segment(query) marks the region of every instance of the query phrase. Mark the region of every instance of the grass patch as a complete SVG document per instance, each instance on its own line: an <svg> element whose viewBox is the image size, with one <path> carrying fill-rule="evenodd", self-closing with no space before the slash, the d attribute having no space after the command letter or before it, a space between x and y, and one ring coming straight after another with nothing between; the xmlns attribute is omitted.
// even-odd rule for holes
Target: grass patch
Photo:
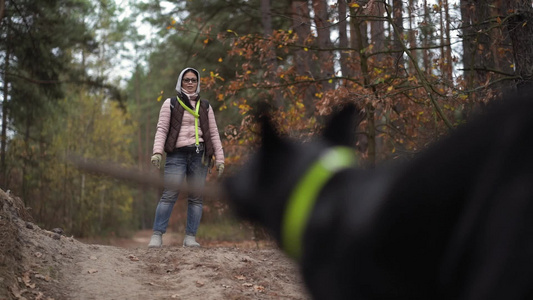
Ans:
<svg viewBox="0 0 533 300"><path fill-rule="evenodd" d="M246 224L233 219L225 219L218 222L214 222L204 223L200 225L196 236L206 240L229 241L238 241L251 240L254 236L253 232L253 228Z"/></svg>

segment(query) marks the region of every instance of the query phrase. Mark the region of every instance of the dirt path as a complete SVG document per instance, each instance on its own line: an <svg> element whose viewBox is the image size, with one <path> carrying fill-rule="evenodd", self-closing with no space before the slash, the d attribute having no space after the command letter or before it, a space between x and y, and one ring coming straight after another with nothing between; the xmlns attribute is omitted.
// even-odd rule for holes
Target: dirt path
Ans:
<svg viewBox="0 0 533 300"><path fill-rule="evenodd" d="M88 244L38 227L30 222L25 221L15 201L10 198L6 201L6 194L0 190L0 224L1 243L0 250L0 299L310 299L305 291L296 265L276 248L259 249L232 245L224 246L207 246L198 249L184 248L175 242L158 249L146 249L149 233L144 232L123 246L111 246Z"/></svg>

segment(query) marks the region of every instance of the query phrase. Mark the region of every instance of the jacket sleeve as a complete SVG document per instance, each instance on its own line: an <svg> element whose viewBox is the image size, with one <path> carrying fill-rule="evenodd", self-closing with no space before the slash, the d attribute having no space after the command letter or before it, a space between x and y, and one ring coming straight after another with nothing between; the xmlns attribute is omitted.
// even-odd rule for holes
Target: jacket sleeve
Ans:
<svg viewBox="0 0 533 300"><path fill-rule="evenodd" d="M215 161L217 164L220 163L224 163L224 155L221 141L215 117L213 110L213 109L210 105L210 109L208 110L209 126L210 133L212 142L213 144L215 156Z"/></svg>
<svg viewBox="0 0 533 300"><path fill-rule="evenodd" d="M162 154L164 153L164 147L167 136L169 130L170 122L170 114L171 116L170 107L170 98L167 98L161 107L156 130L154 141L153 150L153 154L157 153Z"/></svg>

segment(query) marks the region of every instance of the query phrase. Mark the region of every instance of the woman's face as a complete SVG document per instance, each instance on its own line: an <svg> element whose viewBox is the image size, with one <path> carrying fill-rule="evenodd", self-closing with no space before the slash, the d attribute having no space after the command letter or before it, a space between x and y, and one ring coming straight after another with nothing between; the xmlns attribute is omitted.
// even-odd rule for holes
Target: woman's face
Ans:
<svg viewBox="0 0 533 300"><path fill-rule="evenodd" d="M197 88L198 81L195 73L191 71L187 71L184 75L182 79L182 88L188 93L195 93Z"/></svg>

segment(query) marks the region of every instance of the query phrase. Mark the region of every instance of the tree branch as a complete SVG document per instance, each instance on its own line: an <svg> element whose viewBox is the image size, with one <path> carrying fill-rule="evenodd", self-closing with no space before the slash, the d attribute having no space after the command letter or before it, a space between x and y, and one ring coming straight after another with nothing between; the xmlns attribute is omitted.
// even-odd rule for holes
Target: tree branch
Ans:
<svg viewBox="0 0 533 300"><path fill-rule="evenodd" d="M0 71L0 73L7 77L16 77L31 83L40 85L44 85L69 84L79 84L99 88L105 89L108 91L111 98L116 100L122 104L124 99L119 88L111 84L105 83L101 79L97 78L92 78L85 80L43 80L31 78L19 74L13 73L7 73Z"/></svg>
<svg viewBox="0 0 533 300"><path fill-rule="evenodd" d="M434 98L432 92L437 93L433 87L429 82L426 77L420 69L416 61L413 57L411 53L402 40L402 38L399 34L399 31L395 23L394 23L390 14L389 4L385 4L385 9L390 23L394 30L393 30L397 38L400 42L400 45L411 61L421 82L429 97L431 102L440 118L441 118L449 129L453 129L454 127L446 117L437 102Z"/></svg>

